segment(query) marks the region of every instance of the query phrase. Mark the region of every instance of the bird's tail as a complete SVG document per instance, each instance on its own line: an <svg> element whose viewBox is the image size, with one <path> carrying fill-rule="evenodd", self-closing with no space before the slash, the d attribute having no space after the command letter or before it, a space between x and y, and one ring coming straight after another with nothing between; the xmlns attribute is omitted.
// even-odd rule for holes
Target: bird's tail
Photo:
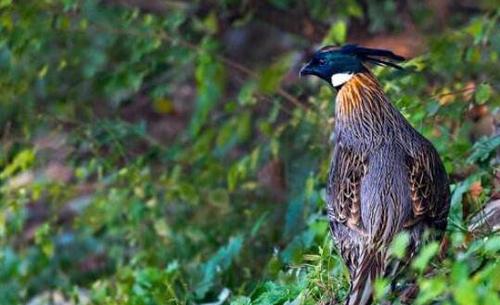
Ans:
<svg viewBox="0 0 500 305"><path fill-rule="evenodd" d="M358 261L357 267L351 275L351 286L349 295L345 304L348 305L368 305L372 303L373 295L373 286L376 278L383 276L385 271L386 258L385 251L381 250L365 249L360 257Z"/></svg>

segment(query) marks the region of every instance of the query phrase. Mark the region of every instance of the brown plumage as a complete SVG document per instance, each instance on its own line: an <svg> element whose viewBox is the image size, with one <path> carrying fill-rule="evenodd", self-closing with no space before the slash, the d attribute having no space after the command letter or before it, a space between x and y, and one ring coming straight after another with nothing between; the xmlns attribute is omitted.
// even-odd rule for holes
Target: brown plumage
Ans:
<svg viewBox="0 0 500 305"><path fill-rule="evenodd" d="M374 282L377 277L394 276L409 262L391 264L388 248L394 237L403 230L410 234L408 262L421 246L423 232L429 228L433 233L433 238L440 239L446 226L449 207L449 188L447 176L438 154L430 142L417 132L390 102L372 73L364 66L364 57L372 49L358 48L364 50L362 55L356 54L356 47L350 46L344 53L339 49L318 52L301 74L313 74L330 81L338 91L335 108L335 131L334 148L327 189L327 207L333 239L350 272L351 286L346 305L365 305L371 303ZM375 49L377 54L390 59L400 58L388 51ZM375 55L369 55L372 60Z"/></svg>

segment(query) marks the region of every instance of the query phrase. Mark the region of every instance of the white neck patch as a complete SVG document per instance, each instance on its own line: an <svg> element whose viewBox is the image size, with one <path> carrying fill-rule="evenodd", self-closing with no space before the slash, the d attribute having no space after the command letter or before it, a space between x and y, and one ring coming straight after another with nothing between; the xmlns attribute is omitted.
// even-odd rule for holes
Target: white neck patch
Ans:
<svg viewBox="0 0 500 305"><path fill-rule="evenodd" d="M334 86L332 87L337 87L343 84L352 78L354 74L350 73L336 73L338 74L333 74L331 77L331 84Z"/></svg>

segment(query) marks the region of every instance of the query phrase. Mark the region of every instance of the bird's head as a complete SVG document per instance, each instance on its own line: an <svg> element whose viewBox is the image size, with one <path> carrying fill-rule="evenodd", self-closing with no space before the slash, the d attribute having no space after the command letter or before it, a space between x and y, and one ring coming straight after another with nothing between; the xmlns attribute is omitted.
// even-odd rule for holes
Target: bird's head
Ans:
<svg viewBox="0 0 500 305"><path fill-rule="evenodd" d="M311 75L315 75L328 82L334 87L338 89L345 83L351 79L356 73L360 73L366 71L365 62L402 69L403 68L392 61L400 62L405 59L389 50L366 48L351 44L347 44L340 48L331 46L326 46L315 52L311 59L300 71L300 76Z"/></svg>

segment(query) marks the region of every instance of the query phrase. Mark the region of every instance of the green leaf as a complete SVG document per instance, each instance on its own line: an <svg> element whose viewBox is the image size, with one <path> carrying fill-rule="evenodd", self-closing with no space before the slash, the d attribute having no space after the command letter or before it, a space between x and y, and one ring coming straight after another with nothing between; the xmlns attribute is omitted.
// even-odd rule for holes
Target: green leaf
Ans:
<svg viewBox="0 0 500 305"><path fill-rule="evenodd" d="M41 79L42 79L47 75L48 69L48 65L44 65L40 70L38 73L38 77Z"/></svg>
<svg viewBox="0 0 500 305"><path fill-rule="evenodd" d="M251 305L251 299L249 297L243 296L238 296L231 301L230 305Z"/></svg>
<svg viewBox="0 0 500 305"><path fill-rule="evenodd" d="M221 96L225 85L225 73L224 68L216 58L217 49L217 42L207 39L204 43L197 60L195 75L197 88L197 98L195 107L190 124L190 132L192 136L196 136L207 120L210 112L217 104L221 100Z"/></svg>
<svg viewBox="0 0 500 305"><path fill-rule="evenodd" d="M472 149L472 153L467 159L468 164L473 164L478 161L485 161L500 145L500 135L495 135L491 137L484 137L475 143Z"/></svg>
<svg viewBox="0 0 500 305"><path fill-rule="evenodd" d="M13 175L16 171L21 170L26 170L35 160L35 153L33 150L29 149L24 149L26 150L23 150L17 154L12 162L6 166L0 174L0 179L4 179Z"/></svg>
<svg viewBox="0 0 500 305"><path fill-rule="evenodd" d="M341 44L345 42L347 33L347 26L345 22L345 21L340 20L332 24L332 25L322 43L323 45L330 44Z"/></svg>
<svg viewBox="0 0 500 305"><path fill-rule="evenodd" d="M446 279L442 277L437 277L429 279L422 279L419 284L420 291L417 299L414 304L429 304L431 301L435 301L437 297L444 293L447 287L446 284Z"/></svg>
<svg viewBox="0 0 500 305"><path fill-rule="evenodd" d="M478 301L478 295L476 291L476 287L475 283L471 280L466 280L459 285L454 288L453 292L454 298L457 302L460 305L475 305L479 304Z"/></svg>
<svg viewBox="0 0 500 305"><path fill-rule="evenodd" d="M268 213L264 213L259 217L252 227L250 235L252 238L256 236L262 226L267 220L269 215Z"/></svg>
<svg viewBox="0 0 500 305"><path fill-rule="evenodd" d="M439 249L439 245L437 242L433 242L423 247L423 248L418 255L413 261L412 263L412 267L420 272L422 272L428 265L430 261L437 253Z"/></svg>
<svg viewBox="0 0 500 305"><path fill-rule="evenodd" d="M258 89L264 93L271 93L277 90L280 85L281 81L285 75L286 71L289 70L292 63L292 56L287 54L273 61L274 62L262 71L258 80Z"/></svg>
<svg viewBox="0 0 500 305"><path fill-rule="evenodd" d="M12 0L0 0L0 8L4 8L8 6L12 5Z"/></svg>
<svg viewBox="0 0 500 305"><path fill-rule="evenodd" d="M500 296L498 295L498 291L489 291L487 292L486 292L484 297L483 299L483 303L481 304L492 304L499 305L500 303Z"/></svg>
<svg viewBox="0 0 500 305"><path fill-rule="evenodd" d="M211 11L205 18L203 22L204 30L211 34L213 34L217 33L218 29L218 25L217 16L215 11Z"/></svg>
<svg viewBox="0 0 500 305"><path fill-rule="evenodd" d="M374 297L376 300L380 300L383 298L389 293L390 289L390 283L388 279L377 278L374 285Z"/></svg>
<svg viewBox="0 0 500 305"><path fill-rule="evenodd" d="M347 11L350 16L357 17L362 17L363 15L363 10L361 6L354 0L350 0L352 1L348 1L347 7Z"/></svg>
<svg viewBox="0 0 500 305"><path fill-rule="evenodd" d="M195 293L198 299L203 298L208 291L213 287L214 281L219 275L221 273L229 268L235 258L237 257L241 250L243 243L243 237L241 236L231 237L227 244L221 248L205 263L199 268L200 270L201 279L195 286Z"/></svg>
<svg viewBox="0 0 500 305"><path fill-rule="evenodd" d="M228 190L230 191L234 191L238 182L238 181L240 174L239 168L238 164L233 164L230 168L227 175L227 180Z"/></svg>
<svg viewBox="0 0 500 305"><path fill-rule="evenodd" d="M467 265L464 261L458 261L454 263L452 267L450 276L454 284L457 285L461 283L466 280L467 280L469 273L469 269Z"/></svg>
<svg viewBox="0 0 500 305"><path fill-rule="evenodd" d="M390 253L396 257L396 258L401 259L405 256L409 242L410 237L408 232L401 232L394 238L391 244L390 249Z"/></svg>
<svg viewBox="0 0 500 305"><path fill-rule="evenodd" d="M494 236L486 238L484 245L484 250L488 253L489 253L493 255L497 254L497 256L500 252L500 236Z"/></svg>
<svg viewBox="0 0 500 305"><path fill-rule="evenodd" d="M238 95L237 99L239 104L243 106L254 105L257 103L257 98L254 96L256 88L256 83L254 82L249 82L244 85L241 88Z"/></svg>
<svg viewBox="0 0 500 305"><path fill-rule="evenodd" d="M490 98L492 89L490 85L486 83L481 83L477 88L475 92L475 99L478 104L483 104Z"/></svg>
<svg viewBox="0 0 500 305"><path fill-rule="evenodd" d="M268 281L263 285L261 294L256 298L253 304L256 305L271 305L286 304L296 299L304 289L305 281L299 281L294 283L284 284L280 284Z"/></svg>
<svg viewBox="0 0 500 305"><path fill-rule="evenodd" d="M452 185L452 190L450 214L450 218L462 223L463 219L462 202L463 196L470 188L472 184L476 181L480 179L481 175L473 175L469 177L464 181L459 182L456 184Z"/></svg>
<svg viewBox="0 0 500 305"><path fill-rule="evenodd" d="M49 223L44 223L36 229L35 234L35 243L41 247L43 253L47 256L52 256L54 252L54 246L51 239L51 228Z"/></svg>

